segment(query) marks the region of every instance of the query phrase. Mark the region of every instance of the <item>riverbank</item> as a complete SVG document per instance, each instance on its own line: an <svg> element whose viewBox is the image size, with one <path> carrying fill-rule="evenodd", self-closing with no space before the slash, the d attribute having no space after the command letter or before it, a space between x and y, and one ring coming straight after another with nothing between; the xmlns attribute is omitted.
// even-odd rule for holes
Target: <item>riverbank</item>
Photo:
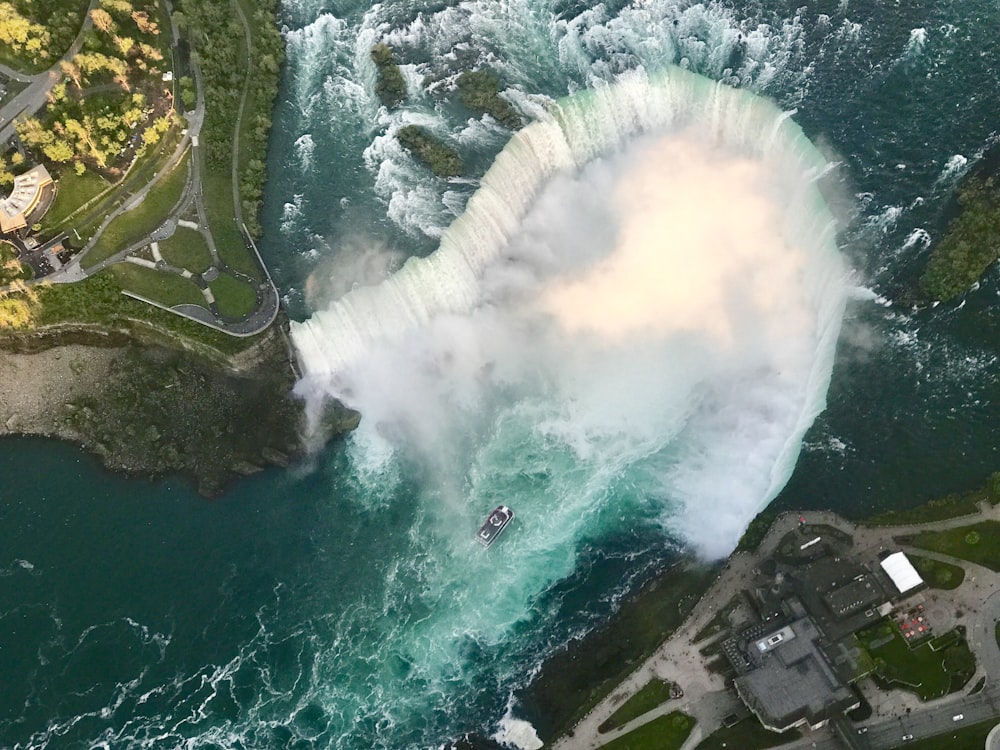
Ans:
<svg viewBox="0 0 1000 750"><path fill-rule="evenodd" d="M252 474L268 466L285 466L304 456L309 447L304 436L303 403L291 393L295 379L285 338L279 326L272 326L256 345L222 365L182 349L138 342L122 331L80 327L0 337L0 435L46 436L75 443L97 456L108 470L143 476L183 475L206 497L217 496L235 477ZM360 415L334 404L323 423L328 433L318 437L322 441L355 428Z"/></svg>

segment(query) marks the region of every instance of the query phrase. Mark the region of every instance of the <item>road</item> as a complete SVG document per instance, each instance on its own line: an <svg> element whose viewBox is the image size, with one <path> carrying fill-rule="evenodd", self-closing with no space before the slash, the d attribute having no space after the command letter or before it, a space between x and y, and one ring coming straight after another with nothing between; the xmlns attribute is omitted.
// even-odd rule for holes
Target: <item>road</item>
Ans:
<svg viewBox="0 0 1000 750"><path fill-rule="evenodd" d="M7 76L30 84L0 109L0 143L6 143L15 133L14 121L19 117L34 115L46 102L47 96L52 87L64 77L59 66L62 61L69 60L79 52L85 32L92 26L90 12L98 6L99 0L91 0L80 30L68 51L46 71L32 76L17 72L5 66L0 69Z"/></svg>

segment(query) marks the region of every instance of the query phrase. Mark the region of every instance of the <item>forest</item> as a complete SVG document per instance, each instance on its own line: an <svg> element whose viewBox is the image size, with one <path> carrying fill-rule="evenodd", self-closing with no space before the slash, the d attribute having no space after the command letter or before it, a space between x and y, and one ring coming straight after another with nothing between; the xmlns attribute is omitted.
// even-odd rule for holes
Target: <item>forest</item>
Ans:
<svg viewBox="0 0 1000 750"><path fill-rule="evenodd" d="M252 42L248 64L244 30L231 4L209 0L182 0L176 20L189 36L202 72L207 109L202 134L205 145L206 166L209 171L228 175L232 165L234 128L240 127L239 185L244 219L250 232L256 236L260 230L257 216L263 192L267 141L271 124L270 114L277 91L279 73L284 53L283 42L275 20L276 0L261 0L255 3L245 3ZM239 121L244 85L248 86L242 122Z"/></svg>
<svg viewBox="0 0 1000 750"><path fill-rule="evenodd" d="M93 27L85 32L81 50L69 60L61 61L59 68L65 79L52 88L48 97L48 105L40 116L21 119L16 125L21 142L40 159L58 165L72 165L78 175L91 168L112 180L119 178L133 161L160 140L175 120L172 98L172 85L163 81L162 74L171 69L169 29L165 34L161 28L156 0L103 0L91 12Z"/></svg>

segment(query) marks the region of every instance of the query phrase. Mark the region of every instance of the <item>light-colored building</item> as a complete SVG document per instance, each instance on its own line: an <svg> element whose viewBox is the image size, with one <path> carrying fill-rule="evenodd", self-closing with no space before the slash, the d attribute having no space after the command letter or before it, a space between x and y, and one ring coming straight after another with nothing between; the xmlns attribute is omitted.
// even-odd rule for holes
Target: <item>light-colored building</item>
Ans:
<svg viewBox="0 0 1000 750"><path fill-rule="evenodd" d="M15 177L12 191L8 197L0 201L0 232L7 234L25 228L27 224L27 218L38 205L42 197L44 188L53 182L51 177L43 165L37 165L21 175Z"/></svg>

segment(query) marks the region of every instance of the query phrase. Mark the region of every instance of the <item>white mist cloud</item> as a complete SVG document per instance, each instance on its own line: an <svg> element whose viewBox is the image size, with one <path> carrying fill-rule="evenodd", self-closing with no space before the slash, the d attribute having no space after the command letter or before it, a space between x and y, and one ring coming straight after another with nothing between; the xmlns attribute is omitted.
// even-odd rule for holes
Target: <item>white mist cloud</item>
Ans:
<svg viewBox="0 0 1000 750"><path fill-rule="evenodd" d="M457 550L487 510L499 500L516 507L518 555L564 575L581 540L654 520L704 557L717 557L730 551L752 516L782 488L794 465L803 433L822 409L843 307L844 275L829 213L812 182L827 165L784 114L765 101L675 70L656 87L638 76L602 93L594 108L561 111L568 124L537 122L515 136L434 256L412 261L383 284L355 290L292 332L309 372L303 387L331 392L363 412L362 425L352 439L356 460L376 476L381 462L402 460L424 488L424 506L447 522L432 526L440 544ZM620 146L576 171L566 167L600 142ZM511 573L510 583L526 601L536 593L526 574Z"/></svg>

